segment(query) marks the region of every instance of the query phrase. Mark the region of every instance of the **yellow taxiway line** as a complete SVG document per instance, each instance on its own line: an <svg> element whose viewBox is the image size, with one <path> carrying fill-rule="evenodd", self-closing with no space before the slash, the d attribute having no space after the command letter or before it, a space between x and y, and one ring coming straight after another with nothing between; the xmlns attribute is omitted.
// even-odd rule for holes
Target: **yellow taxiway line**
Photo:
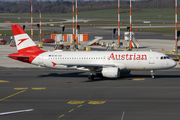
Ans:
<svg viewBox="0 0 180 120"><path fill-rule="evenodd" d="M90 101L88 104L96 105L99 104L103 104L107 101Z"/></svg>
<svg viewBox="0 0 180 120"><path fill-rule="evenodd" d="M8 82L10 81L0 80L0 83Z"/></svg>
<svg viewBox="0 0 180 120"><path fill-rule="evenodd" d="M25 92L27 90L23 90L21 91L11 95L4 98L0 99L0 101L2 101L9 98L19 94Z"/></svg>
<svg viewBox="0 0 180 120"><path fill-rule="evenodd" d="M70 101L68 102L66 103L68 104L82 104L86 101Z"/></svg>
<svg viewBox="0 0 180 120"><path fill-rule="evenodd" d="M66 114L64 114L60 116L58 117L60 118L62 117Z"/></svg>
<svg viewBox="0 0 180 120"><path fill-rule="evenodd" d="M69 113L73 111L74 111L74 109L70 109L72 110L68 111Z"/></svg>
<svg viewBox="0 0 180 120"><path fill-rule="evenodd" d="M137 81L146 80L143 78L141 79L131 79Z"/></svg>

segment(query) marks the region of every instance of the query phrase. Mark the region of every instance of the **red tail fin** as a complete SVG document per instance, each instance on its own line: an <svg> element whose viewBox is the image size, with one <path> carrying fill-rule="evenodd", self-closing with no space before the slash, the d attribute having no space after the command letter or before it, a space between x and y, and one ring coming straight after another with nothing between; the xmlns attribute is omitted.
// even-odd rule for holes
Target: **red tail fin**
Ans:
<svg viewBox="0 0 180 120"><path fill-rule="evenodd" d="M17 48L18 52L18 53L27 52L44 52L40 49L39 49L29 36L27 34L21 27L20 25L11 25L12 27L13 32L15 41L16 43Z"/></svg>
<svg viewBox="0 0 180 120"><path fill-rule="evenodd" d="M18 52L19 53L14 53L9 55L10 58L24 62L26 62L30 63L40 54L44 52L46 52L40 49L36 46L36 45L23 29L22 29L20 25L11 25L12 27L13 32Z"/></svg>

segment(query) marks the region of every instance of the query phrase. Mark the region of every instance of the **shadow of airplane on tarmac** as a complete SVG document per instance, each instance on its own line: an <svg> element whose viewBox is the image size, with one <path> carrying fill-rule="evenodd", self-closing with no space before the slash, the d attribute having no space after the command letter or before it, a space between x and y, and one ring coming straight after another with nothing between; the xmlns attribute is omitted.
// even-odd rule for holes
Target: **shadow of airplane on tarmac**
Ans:
<svg viewBox="0 0 180 120"><path fill-rule="evenodd" d="M120 74L122 75L118 78L113 78L99 77L95 77L95 79L93 80L88 80L84 82L95 82L99 81L112 80L122 79L131 80L135 78L140 78L151 79L151 75L143 75L127 74ZM85 77L83 78L88 79L88 74L82 74L86 72L74 72L72 73L59 73L61 74L57 73L52 73L45 75L40 75L37 77L69 77L70 79L73 78L79 78L77 77L81 78ZM166 79L170 78L168 79L176 78L180 78L180 75L155 75L155 79L166 78Z"/></svg>
<svg viewBox="0 0 180 120"><path fill-rule="evenodd" d="M69 78L73 77L71 78L76 77L87 77L87 75L78 75L83 73L85 72L75 72L73 73L60 73L62 74L56 73L52 73L45 75L40 75L37 77L71 77Z"/></svg>

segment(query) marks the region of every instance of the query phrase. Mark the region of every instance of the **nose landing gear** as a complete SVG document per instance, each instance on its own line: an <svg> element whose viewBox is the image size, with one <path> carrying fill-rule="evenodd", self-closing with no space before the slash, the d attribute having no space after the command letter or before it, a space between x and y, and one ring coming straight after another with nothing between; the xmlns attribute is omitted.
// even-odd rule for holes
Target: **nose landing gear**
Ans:
<svg viewBox="0 0 180 120"><path fill-rule="evenodd" d="M149 71L151 72L151 76L153 80L155 78L154 75L154 70Z"/></svg>

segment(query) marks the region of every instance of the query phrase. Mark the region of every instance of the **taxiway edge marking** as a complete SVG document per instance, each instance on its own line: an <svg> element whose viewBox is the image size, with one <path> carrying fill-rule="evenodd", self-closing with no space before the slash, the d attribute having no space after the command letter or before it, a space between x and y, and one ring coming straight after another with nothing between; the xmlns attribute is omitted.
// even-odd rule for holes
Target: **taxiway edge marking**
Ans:
<svg viewBox="0 0 180 120"><path fill-rule="evenodd" d="M58 117L60 118L66 115L64 114L63 114L60 116Z"/></svg>
<svg viewBox="0 0 180 120"><path fill-rule="evenodd" d="M4 98L0 99L0 101L2 101L9 98L19 94L25 92L27 90L23 90L21 91L11 95Z"/></svg>
<svg viewBox="0 0 180 120"><path fill-rule="evenodd" d="M70 109L72 110L68 111L69 113L73 111L74 111L74 109Z"/></svg>

